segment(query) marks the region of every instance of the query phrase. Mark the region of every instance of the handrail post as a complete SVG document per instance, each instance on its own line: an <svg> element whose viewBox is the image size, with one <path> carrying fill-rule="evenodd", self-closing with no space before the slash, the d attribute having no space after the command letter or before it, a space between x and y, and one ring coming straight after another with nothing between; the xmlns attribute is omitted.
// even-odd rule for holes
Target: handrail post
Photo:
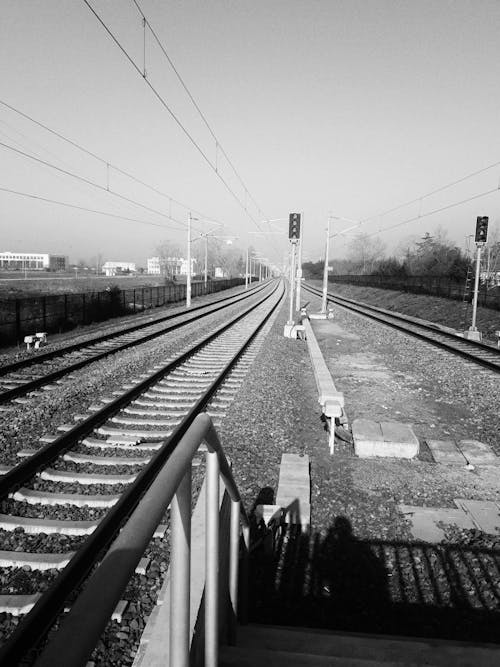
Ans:
<svg viewBox="0 0 500 667"><path fill-rule="evenodd" d="M206 573L205 596L205 667L217 667L218 661L218 579L219 555L219 464L217 452L207 451L207 476L206 499Z"/></svg>
<svg viewBox="0 0 500 667"><path fill-rule="evenodd" d="M171 503L172 544L171 549L171 589L169 629L170 641L170 650L169 667L189 667L190 631L190 581L191 539L191 463L189 463L184 476Z"/></svg>
<svg viewBox="0 0 500 667"><path fill-rule="evenodd" d="M230 534L229 574L229 589L232 611L232 617L229 624L230 630L230 641L233 646L236 642L236 624L238 613L238 582L239 560L240 522L241 501L231 501Z"/></svg>
<svg viewBox="0 0 500 667"><path fill-rule="evenodd" d="M240 623L245 624L248 622L248 588L249 566L250 534L250 529L249 525L243 525L242 530L244 545L243 556L241 565L240 588L240 599L241 603L239 613L239 619Z"/></svg>

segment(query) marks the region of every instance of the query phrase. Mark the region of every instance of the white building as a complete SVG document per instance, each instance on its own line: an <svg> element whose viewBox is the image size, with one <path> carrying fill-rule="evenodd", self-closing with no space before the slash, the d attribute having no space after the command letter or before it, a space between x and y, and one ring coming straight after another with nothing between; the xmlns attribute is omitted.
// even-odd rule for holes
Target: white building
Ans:
<svg viewBox="0 0 500 667"><path fill-rule="evenodd" d="M39 270L48 269L50 264L49 253L23 253L19 252L13 253L8 251L0 253L0 269Z"/></svg>
<svg viewBox="0 0 500 667"><path fill-rule="evenodd" d="M147 258L147 270L148 274L157 275L163 274L169 276L176 276L187 275L187 259L174 257L162 258L158 257ZM195 268L196 260L191 257L191 275L195 275Z"/></svg>
<svg viewBox="0 0 500 667"><path fill-rule="evenodd" d="M108 261L103 264L102 269L106 276L113 276L121 274L136 273L136 264L132 262L118 262Z"/></svg>
<svg viewBox="0 0 500 667"><path fill-rule="evenodd" d="M147 273L153 275L160 275L161 273L161 265L160 258L158 257L147 258Z"/></svg>
<svg viewBox="0 0 500 667"><path fill-rule="evenodd" d="M214 273L214 277L217 278L227 278L228 276L228 272L226 271L221 267L215 267Z"/></svg>

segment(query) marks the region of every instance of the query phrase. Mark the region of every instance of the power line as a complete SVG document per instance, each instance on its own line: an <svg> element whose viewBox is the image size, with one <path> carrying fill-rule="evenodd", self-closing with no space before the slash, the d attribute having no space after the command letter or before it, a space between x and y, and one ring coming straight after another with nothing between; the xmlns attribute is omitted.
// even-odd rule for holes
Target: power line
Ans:
<svg viewBox="0 0 500 667"><path fill-rule="evenodd" d="M0 104L53 135L96 160L106 166L134 181L135 182L168 199L170 203L173 203L204 218L210 219L210 217L192 207L186 205L151 185L143 181L129 172L124 170L73 140L65 136L29 115L0 99Z"/></svg>
<svg viewBox="0 0 500 667"><path fill-rule="evenodd" d="M185 82L179 72L151 24L139 4L137 0L133 0L135 5L143 20L144 25L148 27L155 40L179 81L200 116L215 142L216 146L216 152L219 148L230 167L242 186L245 192L254 204L258 213L265 217L260 207L250 192L246 185L215 133Z"/></svg>
<svg viewBox="0 0 500 667"><path fill-rule="evenodd" d="M151 212L166 218L181 225L185 226L184 222L179 220L156 209L147 206L139 202L117 192L103 186L91 180L60 167L26 152L4 143L0 141L0 146L57 171L102 191L108 193L125 201L133 204Z"/></svg>
<svg viewBox="0 0 500 667"><path fill-rule="evenodd" d="M500 160L490 165L475 171L445 185L435 189L425 194L387 210L362 220L362 223L372 220L378 217L382 217L409 205L421 202L425 199L435 194L437 194L451 187L459 184L465 181L500 165Z"/></svg>
<svg viewBox="0 0 500 667"><path fill-rule="evenodd" d="M378 234L410 223L429 216L472 201L494 193L499 191L498 187L486 191L475 195L474 195L465 199L433 210L425 213L417 215L390 226L379 229L378 231L366 235L369 237L374 236Z"/></svg>
<svg viewBox="0 0 500 667"><path fill-rule="evenodd" d="M128 52L115 35L87 0L82 0L107 33L118 47L141 78L147 85L155 96L191 143L223 184L230 194L260 231L262 231L258 223L248 210L246 206L234 191L226 180L220 173L213 163L170 107L166 101L153 85Z"/></svg>
<svg viewBox="0 0 500 667"><path fill-rule="evenodd" d="M0 191L32 199L75 209L126 221L136 223L163 228L179 230L178 228L174 228L163 223L157 223L115 214L108 212L60 201L29 193L19 191L0 186Z"/></svg>

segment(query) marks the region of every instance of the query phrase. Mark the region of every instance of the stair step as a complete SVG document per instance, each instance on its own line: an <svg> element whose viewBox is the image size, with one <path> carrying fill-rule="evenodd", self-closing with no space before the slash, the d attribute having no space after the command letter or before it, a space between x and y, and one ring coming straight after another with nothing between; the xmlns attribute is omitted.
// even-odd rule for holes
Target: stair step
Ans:
<svg viewBox="0 0 500 667"><path fill-rule="evenodd" d="M347 658L343 656L332 656L286 651L233 647L223 647L220 652L218 667L253 667L264 664L268 667L313 667L317 666L346 667L421 667L425 664L430 667L434 663L418 663L405 660L397 662L367 658Z"/></svg>
<svg viewBox="0 0 500 667"><path fill-rule="evenodd" d="M286 652L302 652L319 656L331 656L346 659L365 659L368 655L371 660L379 661L385 665L432 665L442 667L492 667L500 664L500 646L434 639L397 637L385 635L368 635L356 633L339 633L327 630L259 625L251 625L238 627L238 647L244 650L257 646L271 651Z"/></svg>

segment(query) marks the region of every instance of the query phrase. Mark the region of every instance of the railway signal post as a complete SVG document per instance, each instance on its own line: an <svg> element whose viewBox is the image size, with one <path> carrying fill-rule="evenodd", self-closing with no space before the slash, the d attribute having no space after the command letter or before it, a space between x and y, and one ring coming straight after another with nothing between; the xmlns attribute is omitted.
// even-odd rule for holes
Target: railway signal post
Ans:
<svg viewBox="0 0 500 667"><path fill-rule="evenodd" d="M473 307L471 327L464 333L464 337L468 339L480 341L482 337L481 332L476 328L477 305L480 277L481 248L487 243L488 224L489 218L486 216L478 216L476 223L475 241L476 247L476 256L475 279L473 297Z"/></svg>
<svg viewBox="0 0 500 667"><path fill-rule="evenodd" d="M290 213L289 218L289 239L292 245L291 250L290 275L289 284L290 282L290 295L289 316L284 332L285 337L294 337L293 331L295 326L293 318L294 304L294 294L296 286L296 248L300 238L300 231L301 213Z"/></svg>

